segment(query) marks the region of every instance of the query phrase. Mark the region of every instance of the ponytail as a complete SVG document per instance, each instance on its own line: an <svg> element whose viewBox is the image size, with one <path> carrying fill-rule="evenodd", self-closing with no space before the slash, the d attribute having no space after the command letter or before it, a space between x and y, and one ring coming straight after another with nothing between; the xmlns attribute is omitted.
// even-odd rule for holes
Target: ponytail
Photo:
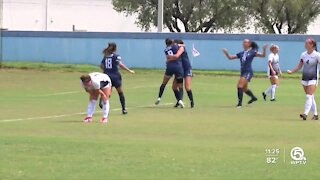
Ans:
<svg viewBox="0 0 320 180"><path fill-rule="evenodd" d="M103 50L102 53L106 56L107 56L115 52L117 48L117 47L116 43L112 42L110 42L109 44L108 42L108 47Z"/></svg>

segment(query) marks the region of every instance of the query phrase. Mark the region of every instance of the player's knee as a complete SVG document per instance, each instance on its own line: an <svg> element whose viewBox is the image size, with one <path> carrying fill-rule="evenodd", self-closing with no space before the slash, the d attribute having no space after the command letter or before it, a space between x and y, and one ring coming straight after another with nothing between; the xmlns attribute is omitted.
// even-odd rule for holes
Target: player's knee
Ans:
<svg viewBox="0 0 320 180"><path fill-rule="evenodd" d="M183 82L183 78L177 78L176 80L178 84L182 84Z"/></svg>

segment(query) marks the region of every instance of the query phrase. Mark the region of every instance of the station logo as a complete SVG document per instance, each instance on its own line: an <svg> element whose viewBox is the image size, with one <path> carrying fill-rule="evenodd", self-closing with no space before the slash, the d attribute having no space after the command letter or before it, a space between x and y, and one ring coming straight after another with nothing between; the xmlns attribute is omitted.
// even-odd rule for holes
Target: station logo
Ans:
<svg viewBox="0 0 320 180"><path fill-rule="evenodd" d="M301 147L295 147L291 150L290 155L292 159L290 163L293 164L303 164L303 165L307 163L307 160L305 156L304 151Z"/></svg>

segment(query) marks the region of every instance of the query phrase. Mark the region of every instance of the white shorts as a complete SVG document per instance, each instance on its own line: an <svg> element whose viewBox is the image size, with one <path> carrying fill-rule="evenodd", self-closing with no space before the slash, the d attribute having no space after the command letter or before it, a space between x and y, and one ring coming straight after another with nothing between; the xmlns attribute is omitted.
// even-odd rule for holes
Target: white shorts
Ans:
<svg viewBox="0 0 320 180"><path fill-rule="evenodd" d="M318 80L312 80L306 81L302 80L301 83L303 86L317 85L316 86L318 85Z"/></svg>

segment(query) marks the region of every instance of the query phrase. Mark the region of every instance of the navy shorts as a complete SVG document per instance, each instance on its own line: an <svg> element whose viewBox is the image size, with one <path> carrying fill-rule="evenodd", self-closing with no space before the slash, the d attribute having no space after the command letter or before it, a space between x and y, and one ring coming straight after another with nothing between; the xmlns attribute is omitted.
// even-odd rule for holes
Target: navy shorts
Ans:
<svg viewBox="0 0 320 180"><path fill-rule="evenodd" d="M113 87L117 88L122 86L122 79L121 74L110 74L109 76L111 80L112 86Z"/></svg>
<svg viewBox="0 0 320 180"><path fill-rule="evenodd" d="M165 74L166 76L170 76L170 77L174 75L175 75L175 78L178 79L183 79L183 69L180 67L167 67L166 72L165 70Z"/></svg>
<svg viewBox="0 0 320 180"><path fill-rule="evenodd" d="M249 83L250 81L251 80L253 76L253 72L241 72L241 77L244 77Z"/></svg>
<svg viewBox="0 0 320 180"><path fill-rule="evenodd" d="M192 72L192 68L187 68L189 69L184 69L184 77L192 77L193 76Z"/></svg>

